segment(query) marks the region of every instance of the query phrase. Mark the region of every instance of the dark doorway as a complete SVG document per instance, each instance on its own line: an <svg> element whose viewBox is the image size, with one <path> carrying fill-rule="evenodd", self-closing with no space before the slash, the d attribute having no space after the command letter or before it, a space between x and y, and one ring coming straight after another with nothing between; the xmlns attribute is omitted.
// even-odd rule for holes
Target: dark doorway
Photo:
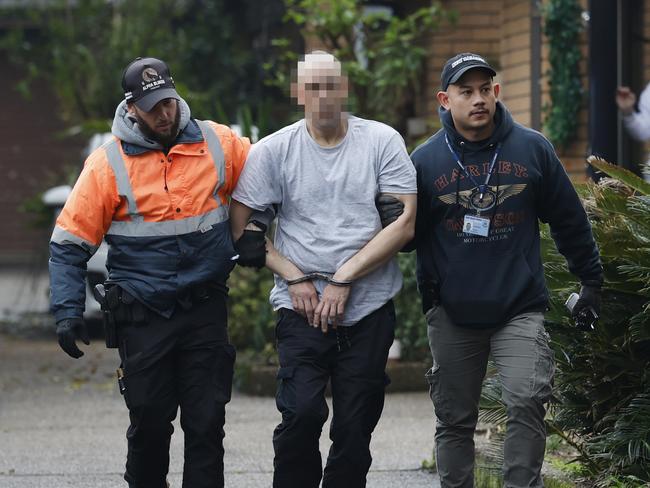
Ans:
<svg viewBox="0 0 650 488"><path fill-rule="evenodd" d="M639 96L645 86L650 80L643 80L644 69L643 60L644 43L648 41L643 38L643 0L616 0L619 5L618 30L619 34L618 45L619 62L617 72L617 85L628 86ZM640 171L640 164L646 161L647 157L643 148L643 144L629 137L625 130L621 116L617 117L619 147L617 160L624 166L636 172Z"/></svg>
<svg viewBox="0 0 650 488"><path fill-rule="evenodd" d="M614 98L616 89L621 84L629 86L637 93L642 86L640 61L642 60L642 0L591 0L589 6L589 142L591 153L638 173L640 172L639 163L644 161L640 145L633 142L625 133Z"/></svg>

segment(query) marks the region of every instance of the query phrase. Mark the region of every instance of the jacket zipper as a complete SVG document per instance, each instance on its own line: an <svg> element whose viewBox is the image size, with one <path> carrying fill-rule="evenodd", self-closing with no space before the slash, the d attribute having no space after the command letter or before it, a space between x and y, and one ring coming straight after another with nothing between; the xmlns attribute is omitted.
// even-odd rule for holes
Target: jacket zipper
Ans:
<svg viewBox="0 0 650 488"><path fill-rule="evenodd" d="M167 193L168 192L167 177L167 170L168 162L167 160L164 164L164 189Z"/></svg>

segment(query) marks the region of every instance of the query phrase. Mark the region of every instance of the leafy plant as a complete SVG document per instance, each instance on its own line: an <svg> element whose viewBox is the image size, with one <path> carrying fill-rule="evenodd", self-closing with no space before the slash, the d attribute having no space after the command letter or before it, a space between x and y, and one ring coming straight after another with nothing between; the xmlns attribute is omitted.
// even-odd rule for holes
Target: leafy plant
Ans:
<svg viewBox="0 0 650 488"><path fill-rule="evenodd" d="M413 99L413 94L420 90L420 77L427 51L422 41L424 36L432 32L444 21L453 20L456 16L443 10L438 2L433 2L403 17L388 13L385 9L370 11L362 0L334 0L326 2L318 0L284 0L286 8L285 22L299 29L305 39L315 39L317 43L340 60L351 81L351 99L352 111L360 116L382 121L403 132ZM295 67L298 56L295 42L286 37L273 41L278 53L276 58L268 61L264 66L271 75L270 83L285 89L289 88L288 75Z"/></svg>
<svg viewBox="0 0 650 488"><path fill-rule="evenodd" d="M273 275L266 267L258 271L254 269L237 266L231 274L228 284L230 289L229 298L229 309L228 318L230 326L230 338L233 344L240 349L249 348L258 353L263 352L270 345L274 343L275 317L273 311L268 302L269 293L273 285Z"/></svg>
<svg viewBox="0 0 650 488"><path fill-rule="evenodd" d="M579 35L582 30L581 17L582 10L578 0L550 0L543 6L544 32L548 41L550 68L547 73L549 79L551 103L544 107L545 116L544 130L554 144L561 147L569 143L575 135L578 124L578 115L582 105L583 93L579 67L581 56L579 44Z"/></svg>
<svg viewBox="0 0 650 488"><path fill-rule="evenodd" d="M427 326L422 311L420 295L417 289L415 253L397 255L399 264L403 274L403 287L395 299L397 325L396 330L396 338L401 342L401 359L406 360L430 360L430 355L427 334Z"/></svg>
<svg viewBox="0 0 650 488"><path fill-rule="evenodd" d="M564 259L556 250L547 226L542 228L542 248L547 282L551 297L550 310L547 314L547 328L551 335L557 366L554 389L554 399L547 417L547 430L575 449L579 472L590 477L597 486L643 487L650 482L650 317L648 313L650 306L650 185L632 173L591 156L588 162L609 176L598 183L581 186L579 190L591 221L594 234L599 246L605 275L601 316L594 332L584 334L571 324L564 308L564 301L573 288L574 279L569 273ZM487 382L482 401L482 418L504 425L505 413L497 395Z"/></svg>
<svg viewBox="0 0 650 488"><path fill-rule="evenodd" d="M0 48L8 53L12 61L24 71L24 78L17 87L23 95L29 96L35 80L45 80L60 100L60 116L78 131L89 133L108 130L116 106L123 98L120 82L123 68L137 56L152 56L162 58L169 63L178 91L188 102L197 118L215 118L222 123L236 123L240 117L239 108L245 103L256 117L265 118L263 125L266 131L274 129L268 105L276 91L264 86L259 66L269 44L262 35L279 23L283 11L277 0L247 0L239 2L189 0L129 1L86 0L77 2L54 0L46 5L1 10L4 19L13 18L12 28L6 30L0 38ZM264 16L251 15L262 12Z"/></svg>

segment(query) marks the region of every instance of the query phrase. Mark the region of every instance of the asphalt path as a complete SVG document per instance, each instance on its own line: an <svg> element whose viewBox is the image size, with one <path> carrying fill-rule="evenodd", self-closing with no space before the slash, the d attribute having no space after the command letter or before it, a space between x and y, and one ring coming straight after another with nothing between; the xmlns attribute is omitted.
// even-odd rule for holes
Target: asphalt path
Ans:
<svg viewBox="0 0 650 488"><path fill-rule="evenodd" d="M70 359L59 349L54 337L22 338L0 334L0 488L106 488L127 486L122 477L126 453L125 431L128 425L127 411L115 384L114 373L118 361L116 352L104 348L100 341L94 341L80 360ZM422 461L431 457L434 425L431 403L425 392L412 393L395 393L387 395L383 416L373 436L371 447L373 462L367 484L368 488L435 488L440 486L436 476L420 468ZM248 396L236 392L227 408L225 469L226 487L271 487L272 473L272 432L279 419L273 398ZM183 441L177 419L171 447L170 481L172 488L182 487ZM327 423L321 441L321 451L325 459L329 444Z"/></svg>

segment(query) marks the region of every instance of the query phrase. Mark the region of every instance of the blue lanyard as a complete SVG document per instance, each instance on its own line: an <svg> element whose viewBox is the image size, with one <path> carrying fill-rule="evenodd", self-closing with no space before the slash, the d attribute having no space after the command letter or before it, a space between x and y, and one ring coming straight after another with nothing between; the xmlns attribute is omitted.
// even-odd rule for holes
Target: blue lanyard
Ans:
<svg viewBox="0 0 650 488"><path fill-rule="evenodd" d="M447 134L445 134L445 141L449 150L456 161L457 164L466 176L469 177L472 182L479 191L481 200L483 199L483 195L487 192L487 187L495 166L501 146L501 142L498 143L495 149L484 184L480 185L461 162L459 157L450 144Z"/></svg>

